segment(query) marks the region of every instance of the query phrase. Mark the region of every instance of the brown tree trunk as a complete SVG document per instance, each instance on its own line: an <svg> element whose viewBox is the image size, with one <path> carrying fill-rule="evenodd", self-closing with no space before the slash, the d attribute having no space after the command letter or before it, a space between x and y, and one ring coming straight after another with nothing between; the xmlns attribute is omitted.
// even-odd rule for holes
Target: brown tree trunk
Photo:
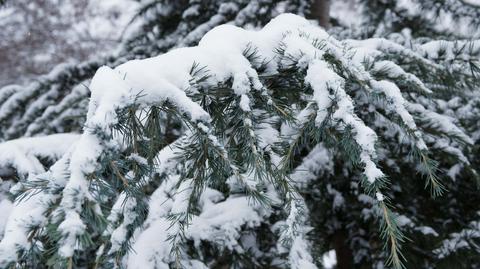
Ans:
<svg viewBox="0 0 480 269"><path fill-rule="evenodd" d="M338 269L352 269L353 267L353 256L352 252L347 243L347 235L345 230L337 230L333 235L332 239L334 250L335 248L337 262L336 267Z"/></svg>
<svg viewBox="0 0 480 269"><path fill-rule="evenodd" d="M327 29L331 26L330 23L330 18L329 14L330 8L330 1L332 0L314 0L311 5L310 12L310 14L312 18L317 20L320 26L321 26Z"/></svg>

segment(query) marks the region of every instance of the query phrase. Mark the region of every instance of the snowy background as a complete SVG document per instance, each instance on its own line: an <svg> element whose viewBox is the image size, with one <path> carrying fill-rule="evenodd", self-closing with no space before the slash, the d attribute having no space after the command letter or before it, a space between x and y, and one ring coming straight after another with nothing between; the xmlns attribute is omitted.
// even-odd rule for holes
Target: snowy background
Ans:
<svg viewBox="0 0 480 269"><path fill-rule="evenodd" d="M0 62L0 87L11 83L22 84L29 82L37 76L47 73L59 63L72 62L80 62L115 48L118 44L127 25L136 13L139 3L133 0L42 0L38 1L24 0L8 1L6 5L0 9Z"/></svg>

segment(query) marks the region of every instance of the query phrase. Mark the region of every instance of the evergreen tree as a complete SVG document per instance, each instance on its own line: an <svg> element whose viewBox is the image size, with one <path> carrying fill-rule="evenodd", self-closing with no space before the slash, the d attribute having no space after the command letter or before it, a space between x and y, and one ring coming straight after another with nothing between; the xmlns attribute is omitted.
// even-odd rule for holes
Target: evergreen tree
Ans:
<svg viewBox="0 0 480 269"><path fill-rule="evenodd" d="M145 2L139 10L131 29L126 30L125 39L113 53L77 64L65 64L57 66L48 74L40 77L26 86L12 85L0 88L0 140L5 140L34 135L73 131L79 131L83 125L89 91L85 87L98 68L104 64L113 67L132 59L141 59L158 55L165 52L174 47L182 47L195 45L206 32L220 24L229 23L242 27L260 27L278 14L286 12L303 15L309 4L307 0L269 1L258 0L232 1L201 1L156 0Z"/></svg>
<svg viewBox="0 0 480 269"><path fill-rule="evenodd" d="M31 1L27 0L16 0L14 1L6 1L0 10L0 59L0 87L13 83L22 84L49 71L58 64L69 62L80 62L109 49L115 48L122 34L117 28L124 27L135 13L134 7L138 5L134 0L100 1L84 0L65 0L61 2L54 0Z"/></svg>
<svg viewBox="0 0 480 269"><path fill-rule="evenodd" d="M128 37L114 55L80 65L61 68L27 87L11 86L0 89L0 108L1 134L0 177L20 182L11 190L16 206L4 198L0 207L12 210L0 246L0 267L85 267L110 268L116 265L131 268L157 268L168 267L313 268L320 265L322 254L334 247L340 268L383 268L385 264L395 268L451 268L452 264L465 268L480 266L478 242L480 231L475 167L479 167L478 152L480 104L478 94L479 43L474 41L432 41L432 36L385 34L401 29L393 27L383 33L388 39L338 40L346 35L346 31L331 30L337 39L302 19L291 15L280 16L260 31L246 31L224 25L209 32L196 47L174 50L161 56L139 61L125 61L154 56L172 48L195 45L206 32L218 25L229 22L247 29L260 27L277 14L288 11L308 16L309 3L300 1L154 1L146 4L139 14L143 18L141 29ZM81 130L84 125L81 136L65 134L37 136ZM100 65L118 66L114 69L100 67L90 84L89 79ZM6 181L2 198L10 184Z"/></svg>
<svg viewBox="0 0 480 269"><path fill-rule="evenodd" d="M349 9L348 13L344 16L340 9L334 21L335 25L351 26L352 20L352 16L357 19L354 22L355 29L349 29L350 35L352 31L357 35L363 37L385 37L393 33L397 34L402 32L414 38L421 38L430 37L448 39L459 39L480 38L480 32L478 31L480 24L480 3L475 0L403 0L399 1L377 0L339 0L334 2L337 6Z"/></svg>
<svg viewBox="0 0 480 269"><path fill-rule="evenodd" d="M334 30L335 34L341 36L372 37L383 37L411 48L428 48L422 55L451 69L465 70L473 75L473 83L467 83L460 92L438 91L437 95L444 95L430 108L438 113L452 117L471 134L473 147L465 156L473 167L478 168L478 146L479 142L478 131L478 107L480 95L475 80L478 80L479 58L478 41L470 39L478 37L478 19L480 15L480 7L476 1L364 1L349 1L355 8L349 10L351 17L353 12L362 17L362 21L355 30L338 27ZM447 191L432 204L430 200L416 201L413 206L410 199L405 202L415 216L436 224L428 226L436 231L427 237L407 234L415 242L425 242L406 253L410 261L417 260L414 267L429 266L437 268L474 268L479 266L478 255L478 209L471 206L478 203L477 188L472 186L478 186L478 175L473 171L462 170L460 166L445 161L449 158L441 157L437 169L449 178L447 182ZM407 170L402 172L398 180L417 176ZM434 208L441 209L422 214L418 213L420 208ZM435 254L431 255L424 250L427 248L432 249ZM453 82L457 82L458 77L452 76ZM438 142L436 146L442 146Z"/></svg>

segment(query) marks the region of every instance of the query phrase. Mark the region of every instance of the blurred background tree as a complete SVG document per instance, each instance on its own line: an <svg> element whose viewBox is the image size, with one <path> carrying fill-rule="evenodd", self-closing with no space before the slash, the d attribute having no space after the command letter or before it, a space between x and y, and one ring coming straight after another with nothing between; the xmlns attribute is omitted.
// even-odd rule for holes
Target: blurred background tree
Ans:
<svg viewBox="0 0 480 269"><path fill-rule="evenodd" d="M4 2L0 12L0 70L0 87L10 83L21 84L26 83L43 74L47 73L60 63L71 62L81 62L105 52L110 49L114 49L120 41L123 30L134 14L138 2L131 0L112 0L102 1L80 0L68 0L64 1L48 0L29 1L25 0L12 0Z"/></svg>

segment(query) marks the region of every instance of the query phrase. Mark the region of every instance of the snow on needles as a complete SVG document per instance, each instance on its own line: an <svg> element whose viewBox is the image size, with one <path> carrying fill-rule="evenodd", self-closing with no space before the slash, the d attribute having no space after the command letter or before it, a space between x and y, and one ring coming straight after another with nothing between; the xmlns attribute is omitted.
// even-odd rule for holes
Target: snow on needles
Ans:
<svg viewBox="0 0 480 269"><path fill-rule="evenodd" d="M22 138L8 141L4 143L0 144L0 176L6 176L8 168L13 168L20 177L24 177L45 172L44 166L39 159L48 159L51 161L55 161L61 157L74 143L78 139L80 135L76 134L55 134L48 136L42 137Z"/></svg>

